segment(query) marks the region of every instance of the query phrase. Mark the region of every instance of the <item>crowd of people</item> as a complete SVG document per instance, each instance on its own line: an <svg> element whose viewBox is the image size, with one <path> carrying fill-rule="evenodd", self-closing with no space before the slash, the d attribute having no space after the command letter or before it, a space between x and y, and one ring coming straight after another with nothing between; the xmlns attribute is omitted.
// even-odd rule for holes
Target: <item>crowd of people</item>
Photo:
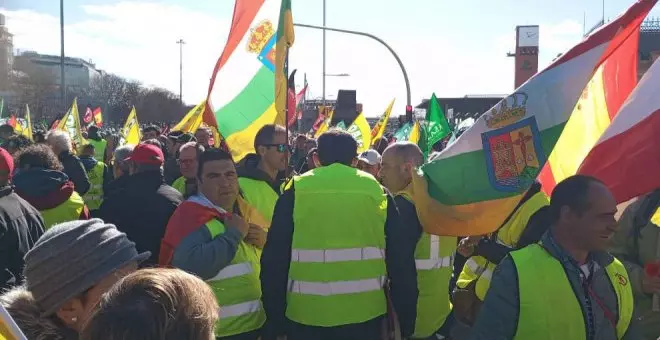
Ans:
<svg viewBox="0 0 660 340"><path fill-rule="evenodd" d="M28 339L50 340L61 339L229 339L233 340L280 339L655 339L660 335L660 276L647 270L660 261L660 190L646 194L617 212L617 204L606 186L596 178L578 175L563 180L548 197L536 182L505 221L493 234L467 237L429 234L419 220L412 190L413 174L426 160L417 144L378 139L370 149L359 154L357 141L345 131L331 129L315 139L302 134L291 138L284 127L265 124L254 137L254 152L235 163L227 147L215 148L210 131L202 128L194 134L175 131L163 136L157 126L144 127L139 145L119 145L119 139L92 126L87 133L88 145L74 145L68 133L54 130L32 141L0 126L0 302Z"/></svg>

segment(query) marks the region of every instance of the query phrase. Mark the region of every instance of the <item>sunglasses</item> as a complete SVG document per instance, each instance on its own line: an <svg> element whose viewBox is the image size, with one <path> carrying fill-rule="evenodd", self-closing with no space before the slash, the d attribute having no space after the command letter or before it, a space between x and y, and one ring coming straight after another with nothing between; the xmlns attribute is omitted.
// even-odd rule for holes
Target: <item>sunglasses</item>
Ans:
<svg viewBox="0 0 660 340"><path fill-rule="evenodd" d="M289 151L289 145L287 144L264 144L264 146L269 147L277 147L277 151L281 153L283 153Z"/></svg>

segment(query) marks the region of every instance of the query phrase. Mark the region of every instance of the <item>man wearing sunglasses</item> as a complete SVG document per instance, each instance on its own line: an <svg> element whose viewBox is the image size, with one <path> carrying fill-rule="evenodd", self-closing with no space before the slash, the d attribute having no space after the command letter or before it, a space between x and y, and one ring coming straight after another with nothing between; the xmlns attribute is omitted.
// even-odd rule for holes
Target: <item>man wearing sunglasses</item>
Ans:
<svg viewBox="0 0 660 340"><path fill-rule="evenodd" d="M289 151L288 139L285 128L278 125L270 124L262 127L256 134L254 144L255 154L249 154L239 163L238 172L241 192L246 201L254 207L270 222L272 218L275 205L280 193L280 186L284 177L284 171L287 167L287 162Z"/></svg>

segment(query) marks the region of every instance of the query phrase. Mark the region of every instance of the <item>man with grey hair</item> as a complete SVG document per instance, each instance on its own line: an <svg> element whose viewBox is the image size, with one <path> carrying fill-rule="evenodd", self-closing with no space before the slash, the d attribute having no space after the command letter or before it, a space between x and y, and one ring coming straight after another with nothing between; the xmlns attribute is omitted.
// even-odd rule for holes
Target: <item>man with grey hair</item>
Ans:
<svg viewBox="0 0 660 340"><path fill-rule="evenodd" d="M81 195L83 195L90 189L90 182L83 165L78 157L72 153L72 140L68 133L60 130L50 130L46 136L46 141L53 151L58 157L63 166L64 172L74 184L74 190Z"/></svg>
<svg viewBox="0 0 660 340"><path fill-rule="evenodd" d="M113 152L113 163L112 170L114 178L104 189L104 199L126 189L128 183L128 179L130 175L128 162L124 160L129 157L136 145L127 144L119 147ZM96 218L98 214L96 211L91 214Z"/></svg>

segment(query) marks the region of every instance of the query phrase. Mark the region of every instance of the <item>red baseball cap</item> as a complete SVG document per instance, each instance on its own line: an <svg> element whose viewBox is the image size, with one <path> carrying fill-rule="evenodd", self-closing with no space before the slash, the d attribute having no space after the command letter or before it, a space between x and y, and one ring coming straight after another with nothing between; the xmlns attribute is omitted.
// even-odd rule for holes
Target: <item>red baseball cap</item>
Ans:
<svg viewBox="0 0 660 340"><path fill-rule="evenodd" d="M7 171L8 173L8 178L11 178L12 175L14 170L14 161L12 155L3 148L0 148L0 171Z"/></svg>
<svg viewBox="0 0 660 340"><path fill-rule="evenodd" d="M164 157L161 148L155 145L142 143L135 147L130 156L125 159L125 161L132 161L139 164L160 165L164 164Z"/></svg>

